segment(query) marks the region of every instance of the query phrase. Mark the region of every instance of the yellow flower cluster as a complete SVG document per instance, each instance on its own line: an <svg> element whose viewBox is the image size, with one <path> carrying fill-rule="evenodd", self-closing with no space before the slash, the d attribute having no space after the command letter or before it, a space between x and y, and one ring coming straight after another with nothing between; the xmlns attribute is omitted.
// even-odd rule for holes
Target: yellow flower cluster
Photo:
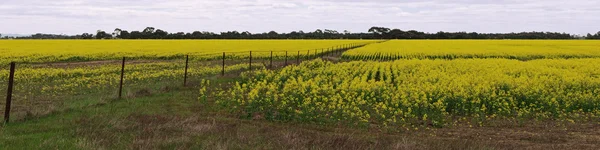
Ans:
<svg viewBox="0 0 600 150"><path fill-rule="evenodd" d="M572 58L600 58L600 41L588 40L393 40L382 43L373 44L360 48L348 51L343 54L343 58L355 60L386 60L409 59L458 59L481 58L501 58L523 60L546 59L563 58L567 59Z"/></svg>
<svg viewBox="0 0 600 150"><path fill-rule="evenodd" d="M449 118L458 117L493 118L499 117L514 118L568 118L573 114L588 114L587 116L600 116L600 66L600 59L550 59L523 61L503 59L459 59L455 60L400 60L392 62L370 62L358 61L334 64L319 60L305 62L298 66L290 66L278 71L265 70L256 72L235 85L231 90L218 94L217 103L248 118L260 112L266 119L288 121L302 121L320 123L379 124L384 125L431 124L442 127L449 122Z"/></svg>
<svg viewBox="0 0 600 150"><path fill-rule="evenodd" d="M301 56L314 56L321 53L338 49L343 45L356 44L354 45L370 43L375 41L363 40L0 40L0 49L3 53L0 57L0 64L5 64L12 61L21 62L64 62L79 61L102 60L118 60L123 57L139 59L181 59L185 55L190 55L190 59L196 59L200 60L209 59L220 59L224 51L228 58L245 58L249 57L249 51L253 51L252 57L259 58L270 57L270 51L274 51L273 55L278 58L285 56L285 51L288 51L290 57L296 57L299 50Z"/></svg>

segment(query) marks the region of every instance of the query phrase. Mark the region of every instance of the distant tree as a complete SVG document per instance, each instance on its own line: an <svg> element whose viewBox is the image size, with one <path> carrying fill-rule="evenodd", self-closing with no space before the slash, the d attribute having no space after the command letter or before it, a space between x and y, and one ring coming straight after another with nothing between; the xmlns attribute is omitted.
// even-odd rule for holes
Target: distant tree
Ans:
<svg viewBox="0 0 600 150"><path fill-rule="evenodd" d="M348 39L576 39L580 38L593 39L600 39L600 32L595 33L591 33L581 37L566 33L550 32L531 32L509 33L487 33L465 32L444 32L428 33L412 30L404 31L400 29L392 29L384 27L375 27L369 28L368 32L362 33L355 33L345 30L341 33L335 30L327 29L317 29L313 32L293 31L289 33L278 33L274 31L262 33L253 34L247 31L241 32L235 31L231 31L216 33L204 31L195 31L191 33L180 32L170 33L163 30L152 27L147 27L140 31L128 31L117 28L111 33L107 33L103 31L99 30L94 34L85 33L81 35L70 36L68 35L59 35L38 33L30 36L20 37L14 37L20 39L107 39L111 38L134 39L341 39L339 38Z"/></svg>
<svg viewBox="0 0 600 150"><path fill-rule="evenodd" d="M146 33L154 33L155 28L153 27L147 27L141 32Z"/></svg>
<svg viewBox="0 0 600 150"><path fill-rule="evenodd" d="M335 30L326 29L325 28L324 33L331 34L336 34L339 32Z"/></svg>
<svg viewBox="0 0 600 150"><path fill-rule="evenodd" d="M448 35L446 35L446 33L442 31L437 32L434 36L435 38L436 39L448 39Z"/></svg>
<svg viewBox="0 0 600 150"><path fill-rule="evenodd" d="M93 39L94 37L94 35L92 34L87 33L83 33L81 36L82 39Z"/></svg>
<svg viewBox="0 0 600 150"><path fill-rule="evenodd" d="M389 28L381 27L372 27L367 31L370 32L377 34L384 34L389 32L390 30Z"/></svg>
<svg viewBox="0 0 600 150"><path fill-rule="evenodd" d="M128 31L124 30L123 29L120 33L119 37L118 38L126 39L130 39L130 33Z"/></svg>
<svg viewBox="0 0 600 150"><path fill-rule="evenodd" d="M201 39L203 35L202 32L198 31L194 31L193 33L192 31L191 38L194 39Z"/></svg>
<svg viewBox="0 0 600 150"><path fill-rule="evenodd" d="M152 34L155 35L151 38L158 39L166 39L168 34L169 33L160 29L156 29L156 31Z"/></svg>
<svg viewBox="0 0 600 150"><path fill-rule="evenodd" d="M316 29L314 33L318 34L322 34L324 32L320 29L317 29L317 31Z"/></svg>
<svg viewBox="0 0 600 150"><path fill-rule="evenodd" d="M152 39L154 38L154 34L155 28L153 27L147 27L142 31L142 35L141 38L144 39Z"/></svg>
<svg viewBox="0 0 600 150"><path fill-rule="evenodd" d="M300 33L296 32L297 31L292 31L291 33L290 31L288 38L293 39L300 39Z"/></svg>
<svg viewBox="0 0 600 150"><path fill-rule="evenodd" d="M311 38L318 39L322 39L324 38L323 31L320 29L315 30L313 33L308 33L312 35L308 37Z"/></svg>
<svg viewBox="0 0 600 150"><path fill-rule="evenodd" d="M138 31L132 31L130 34L130 39L140 39L144 38L144 34L143 36L142 32Z"/></svg>
<svg viewBox="0 0 600 150"><path fill-rule="evenodd" d="M278 34L278 33L274 31L271 31L267 33L267 35L269 39L273 39L277 38Z"/></svg>
<svg viewBox="0 0 600 150"><path fill-rule="evenodd" d="M169 34L169 39L182 39L186 38L186 33L182 32L178 32L174 34ZM158 33L159 32L158 30L154 33Z"/></svg>
<svg viewBox="0 0 600 150"><path fill-rule="evenodd" d="M248 31L245 31L240 34L241 38L246 39L250 39L251 37L249 36L253 36L251 35L253 34Z"/></svg>
<svg viewBox="0 0 600 150"><path fill-rule="evenodd" d="M111 35L106 33L106 32L101 30L97 30L96 39L109 39L113 37Z"/></svg>
<svg viewBox="0 0 600 150"><path fill-rule="evenodd" d="M385 35L389 33L391 30L389 28L381 27L372 27L367 31L370 32L374 34L380 38L385 38Z"/></svg>
<svg viewBox="0 0 600 150"><path fill-rule="evenodd" d="M120 28L116 28L113 32L112 34L114 38L121 38L121 34L122 30Z"/></svg>
<svg viewBox="0 0 600 150"><path fill-rule="evenodd" d="M330 39L335 38L334 35L338 33L336 30L324 29L323 36L324 39Z"/></svg>
<svg viewBox="0 0 600 150"><path fill-rule="evenodd" d="M393 30L388 31L386 35L385 34L384 38L389 39L405 39L404 35L405 33L405 32L399 29L391 29Z"/></svg>

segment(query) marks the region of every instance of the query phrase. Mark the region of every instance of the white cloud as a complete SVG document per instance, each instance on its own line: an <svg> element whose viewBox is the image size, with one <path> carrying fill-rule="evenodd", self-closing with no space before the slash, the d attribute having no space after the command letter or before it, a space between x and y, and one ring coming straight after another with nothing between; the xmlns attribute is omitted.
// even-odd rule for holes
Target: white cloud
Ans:
<svg viewBox="0 0 600 150"><path fill-rule="evenodd" d="M313 31L318 28L325 29L348 30L356 32L365 32L370 26L383 26L405 30L412 29L429 32L444 31L507 32L534 31L551 31L581 34L600 30L596 25L600 20L600 2L591 0L573 0L569 1L555 0L433 0L426 1L412 0L399 1L389 0L358 1L358 0L200 0L161 1L157 0L105 0L101 1L85 0L1 0L0 5L0 33L54 33L77 34L85 32L93 32L100 29L109 31L117 27L129 30L141 30L148 25L171 32L184 31L188 32L196 30L217 32L232 30L258 32L266 32L272 30L280 32L287 32L295 30Z"/></svg>

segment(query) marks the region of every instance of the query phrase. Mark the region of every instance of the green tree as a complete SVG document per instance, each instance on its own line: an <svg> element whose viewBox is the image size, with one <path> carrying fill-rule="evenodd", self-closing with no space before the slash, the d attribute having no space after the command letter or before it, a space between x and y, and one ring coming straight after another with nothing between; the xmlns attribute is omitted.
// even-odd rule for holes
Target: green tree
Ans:
<svg viewBox="0 0 600 150"><path fill-rule="evenodd" d="M121 38L121 34L122 30L120 28L116 28L113 32L113 34L112 32L113 37L117 38Z"/></svg>

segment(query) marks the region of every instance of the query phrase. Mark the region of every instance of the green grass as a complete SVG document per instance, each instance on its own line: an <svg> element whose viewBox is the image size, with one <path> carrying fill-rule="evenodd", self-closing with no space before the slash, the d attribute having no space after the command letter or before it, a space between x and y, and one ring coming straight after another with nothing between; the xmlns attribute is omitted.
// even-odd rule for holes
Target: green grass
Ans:
<svg viewBox="0 0 600 150"><path fill-rule="evenodd" d="M341 148L350 149L369 149L394 148L395 139L401 137L397 135L387 135L380 133L371 133L367 130L346 128L328 127L313 125L269 122L260 120L256 121L239 119L219 110L210 103L206 104L200 103L197 99L196 87L184 88L179 87L167 92L152 93L152 96L110 101L106 103L92 105L79 109L75 108L41 117L5 124L0 131L0 149L164 149L246 149L250 148L267 149L296 149L300 148L335 149ZM224 83L233 81L236 79L216 79L217 83ZM409 142L416 142L410 138Z"/></svg>

